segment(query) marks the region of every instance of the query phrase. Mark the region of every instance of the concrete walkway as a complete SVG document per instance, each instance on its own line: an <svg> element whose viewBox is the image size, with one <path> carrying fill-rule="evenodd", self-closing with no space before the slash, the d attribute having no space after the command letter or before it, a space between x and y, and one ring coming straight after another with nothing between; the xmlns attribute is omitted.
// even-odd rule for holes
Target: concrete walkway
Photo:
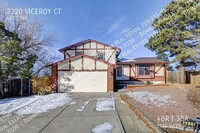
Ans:
<svg viewBox="0 0 200 133"><path fill-rule="evenodd" d="M145 123L141 120L139 118L135 113L136 112L133 112L123 100L122 102L118 95L114 94L119 98L115 101L116 103L116 109L118 113L121 120L123 126L126 133L153 133L153 131L147 127Z"/></svg>

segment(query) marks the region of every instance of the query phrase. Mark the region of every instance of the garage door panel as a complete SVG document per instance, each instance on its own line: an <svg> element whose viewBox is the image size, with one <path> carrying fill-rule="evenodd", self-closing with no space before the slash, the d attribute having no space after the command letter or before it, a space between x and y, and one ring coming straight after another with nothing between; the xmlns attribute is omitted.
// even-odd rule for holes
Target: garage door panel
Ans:
<svg viewBox="0 0 200 133"><path fill-rule="evenodd" d="M67 91L74 92L107 92L107 71L91 71L82 72L78 71L76 72L68 71L70 72L65 72L61 71L63 72L58 72L58 91L63 92Z"/></svg>

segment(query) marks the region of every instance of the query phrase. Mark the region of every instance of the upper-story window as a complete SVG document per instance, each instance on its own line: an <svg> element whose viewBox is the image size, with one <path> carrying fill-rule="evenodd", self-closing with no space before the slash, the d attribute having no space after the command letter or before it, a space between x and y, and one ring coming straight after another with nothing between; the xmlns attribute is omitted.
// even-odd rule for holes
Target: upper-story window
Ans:
<svg viewBox="0 0 200 133"><path fill-rule="evenodd" d="M97 54L97 58L100 60L105 60L104 53L102 52L98 52Z"/></svg>
<svg viewBox="0 0 200 133"><path fill-rule="evenodd" d="M82 51L76 51L75 55L80 55L85 53Z"/></svg>

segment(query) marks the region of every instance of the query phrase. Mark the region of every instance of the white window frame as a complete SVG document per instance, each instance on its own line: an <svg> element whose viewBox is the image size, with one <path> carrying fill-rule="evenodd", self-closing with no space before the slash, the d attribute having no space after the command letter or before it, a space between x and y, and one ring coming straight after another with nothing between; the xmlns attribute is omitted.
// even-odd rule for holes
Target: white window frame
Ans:
<svg viewBox="0 0 200 133"><path fill-rule="evenodd" d="M117 67L116 70L116 80L123 80L124 70L124 69L123 65L118 66L122 68L122 76L120 77L118 77L117 72Z"/></svg>

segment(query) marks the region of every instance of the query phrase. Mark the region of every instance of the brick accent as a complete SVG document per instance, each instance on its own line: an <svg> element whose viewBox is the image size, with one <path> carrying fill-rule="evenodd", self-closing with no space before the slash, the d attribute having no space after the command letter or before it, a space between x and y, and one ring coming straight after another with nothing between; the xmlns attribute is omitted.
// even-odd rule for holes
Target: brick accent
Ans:
<svg viewBox="0 0 200 133"><path fill-rule="evenodd" d="M109 92L113 92L114 90L114 70L113 66L109 65L108 64L107 77L107 88L108 86L107 91Z"/></svg>
<svg viewBox="0 0 200 133"><path fill-rule="evenodd" d="M55 91L57 91L58 86L57 85L57 79L58 75L57 77L58 72L57 74L58 70L57 72L58 66L56 65L52 65L51 68L51 80L53 85L51 86L53 86L52 90Z"/></svg>

